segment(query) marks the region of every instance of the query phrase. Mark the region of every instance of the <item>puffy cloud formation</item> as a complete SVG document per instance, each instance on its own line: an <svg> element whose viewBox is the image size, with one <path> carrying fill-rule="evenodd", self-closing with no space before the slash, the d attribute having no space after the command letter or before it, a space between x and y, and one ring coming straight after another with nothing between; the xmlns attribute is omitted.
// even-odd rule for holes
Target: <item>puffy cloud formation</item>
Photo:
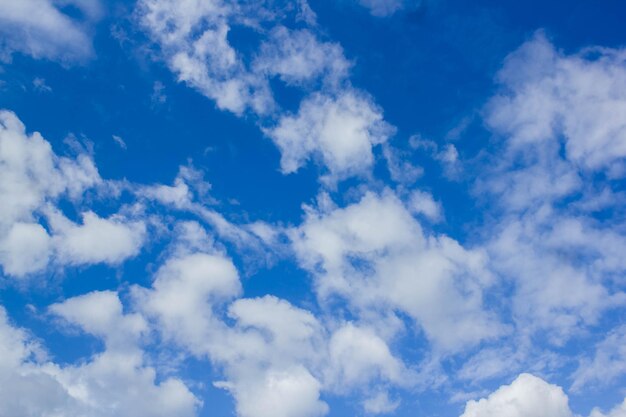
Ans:
<svg viewBox="0 0 626 417"><path fill-rule="evenodd" d="M100 16L102 12L99 0L66 0L62 1L48 0L0 0L0 59L8 59L13 52L19 52L30 55L35 58L43 58L67 62L84 60L92 55L93 51L89 29L90 24ZM64 13L59 6L73 5L83 14L83 19L76 18Z"/></svg>
<svg viewBox="0 0 626 417"><path fill-rule="evenodd" d="M291 31L283 26L277 26L272 32L268 40L262 44L258 55L253 63L253 70L263 72L271 76L277 76L287 84L300 84L310 82L321 78L332 87L347 77L350 64L344 56L341 46L335 43L325 42L320 42L312 32L306 29Z"/></svg>
<svg viewBox="0 0 626 417"><path fill-rule="evenodd" d="M334 97L323 95L314 95L304 101L296 115L287 115L281 118L278 125L266 131L281 150L281 167L284 173L296 172L310 157L319 157L328 168L332 176L342 177L368 172L374 161L372 147L386 141L393 132L393 128L384 121L381 110L376 107L368 97L353 91L345 91Z"/></svg>
<svg viewBox="0 0 626 417"><path fill-rule="evenodd" d="M464 413L460 417L579 417L570 410L568 397L561 387L549 383L531 374L521 374L509 385L503 385L487 397L479 400L471 400L467 402ZM621 417L626 416L626 399L624 402L616 406L606 414L596 407L592 410L589 417Z"/></svg>
<svg viewBox="0 0 626 417"><path fill-rule="evenodd" d="M498 79L504 88L503 92L491 101L486 120L493 129L510 137L510 147L515 148L557 140L562 135L564 141L566 158L578 168L587 171L606 171L609 175L622 176L624 172L623 159L626 155L626 51L603 48L590 48L570 56L559 53L540 31L534 38L508 57Z"/></svg>
<svg viewBox="0 0 626 417"><path fill-rule="evenodd" d="M529 374L522 374L509 385L503 386L485 398L475 401L468 402L461 417L575 417L568 406L568 397L559 386L550 384L539 378Z"/></svg>
<svg viewBox="0 0 626 417"><path fill-rule="evenodd" d="M137 344L140 336L146 329L146 323L141 316L134 314L124 314L116 293L106 291L89 293L50 307L51 312L67 322L104 341L105 350L81 364L73 365L60 365L42 358L43 352L34 339L23 330L12 326L8 321L5 310L0 307L0 380L3 388L0 392L0 415L51 416L87 415L99 417L120 416L161 417L178 416L194 416L198 400L179 379L167 378L157 384L155 370L144 365L143 353Z"/></svg>
<svg viewBox="0 0 626 417"><path fill-rule="evenodd" d="M44 270L52 260L57 265L75 265L99 263L117 264L139 252L145 238L146 226L143 220L131 220L120 214L105 219L90 211L83 213L83 224L75 224L64 216L55 206L60 198L67 198L78 203L86 190L104 185L90 156L83 153L74 158L60 157L54 153L49 143L39 133L27 134L24 126L14 113L3 110L0 114L0 192L3 196L0 202L0 263L5 274L20 277ZM48 230L42 225L41 221L47 222Z"/></svg>
<svg viewBox="0 0 626 417"><path fill-rule="evenodd" d="M482 291L490 285L492 278L483 252L465 249L456 241L446 236L428 236L403 203L389 191L382 195L368 193L358 203L324 212L311 210L303 224L292 232L293 244L301 266L313 274L318 297L323 302L338 296L346 301L354 313L367 317L372 311L382 315L388 310L402 312L411 316L422 329L427 337L437 348L452 351L501 335L505 328L483 307Z"/></svg>
<svg viewBox="0 0 626 417"><path fill-rule="evenodd" d="M250 111L261 117L264 132L275 142L281 152L281 168L284 173L294 173L311 158L321 163L330 171L330 182L345 177L369 172L373 163L372 147L386 141L395 130L383 120L382 113L369 96L350 87L347 76L351 64L344 56L341 46L331 42L321 42L310 28L294 30L281 24L282 10L280 6L270 11L255 2L243 4L227 1L205 1L141 0L136 11L140 24L156 44L170 69L178 78L214 101L218 108L240 114ZM258 31L264 23L273 28L246 64L246 56L228 41L228 32L235 26L243 26ZM269 81L273 78L278 78L288 85L302 87L306 93L295 116L282 110L276 102ZM304 1L297 6L297 18L309 24L305 11L310 10ZM318 89L309 93L311 85Z"/></svg>
<svg viewBox="0 0 626 417"><path fill-rule="evenodd" d="M572 55L565 55L554 48L541 32L509 56L498 76L502 88L483 109L487 124L502 140L500 149L478 183L477 191L490 196L497 220L489 226L493 232L488 248L493 268L517 287L513 297L513 312L518 325L532 331L549 329L552 343L561 344L585 326L595 324L604 311L626 304L626 294L611 283L626 270L622 254L626 245L619 217L600 218L596 214L601 211L618 209L622 201L611 178L620 176L625 155L622 148L626 141L623 119L626 100L626 74L623 51L594 48Z"/></svg>

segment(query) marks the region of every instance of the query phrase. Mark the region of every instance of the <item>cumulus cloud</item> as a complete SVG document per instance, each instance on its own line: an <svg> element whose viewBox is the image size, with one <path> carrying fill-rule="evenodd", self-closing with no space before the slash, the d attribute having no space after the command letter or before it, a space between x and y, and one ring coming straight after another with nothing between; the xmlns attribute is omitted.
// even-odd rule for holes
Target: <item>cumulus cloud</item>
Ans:
<svg viewBox="0 0 626 417"><path fill-rule="evenodd" d="M42 271L51 263L59 265L81 265L99 263L116 265L138 253L144 242L146 231L146 225L143 219L130 219L120 214L103 219L92 211L84 211L82 224L76 224L68 219L56 206L62 197L79 204L83 200L85 191L101 187L107 184L100 177L91 156L82 153L73 158L61 157L54 153L50 144L38 133L27 134L24 126L14 113L2 110L0 117L0 192L5 197L0 202L0 263L5 274L20 277Z"/></svg>
<svg viewBox="0 0 626 417"><path fill-rule="evenodd" d="M90 57L93 53L90 31L90 26L102 13L101 6L98 0L66 0L62 1L46 0L23 0L19 1L3 0L0 3L0 54L0 58L9 58L12 53L18 52L30 55L35 58L43 58L65 62L80 61ZM73 6L83 13L83 19L73 17L63 12L62 6Z"/></svg>
<svg viewBox="0 0 626 417"><path fill-rule="evenodd" d="M372 146L385 142L394 130L383 120L382 113L369 96L350 87L348 73L351 65L339 44L321 41L312 28L291 29L283 25L281 16L286 15L280 2L267 7L257 2L238 4L227 1L211 1L207 2L162 0L141 0L138 5L136 14L140 25L147 32L171 70L179 79L214 101L218 108L241 115L249 111L260 117L264 132L275 142L281 152L281 168L284 173L293 173L311 159L323 163L328 169L332 180L368 172L373 164ZM306 93L297 114L288 114L276 101L269 82L275 77L289 85L301 88ZM261 45L247 56L229 41L228 34L231 28L243 26L256 31ZM296 18L301 18L308 7L305 2L299 2L297 8ZM265 25L269 27L268 31L259 30Z"/></svg>
<svg viewBox="0 0 626 417"><path fill-rule="evenodd" d="M478 400L471 400L467 402L464 413L460 417L575 417L580 417L570 409L568 397L561 387L551 384L540 378L530 374L521 374L509 385L502 386L485 398ZM626 416L626 399L623 403L619 404L605 414L598 407L592 410L589 417L621 417Z"/></svg>
<svg viewBox="0 0 626 417"><path fill-rule="evenodd" d="M310 210L303 224L292 232L293 245L300 264L315 277L315 289L321 302L338 296L348 302L354 312L366 316L372 312L400 311L413 318L436 348L446 351L463 349L485 339L496 337L505 330L483 306L482 291L489 286L492 278L486 267L486 258L484 252L465 249L457 242L446 236L428 236L403 203L390 192L380 195L368 193L358 203L325 212Z"/></svg>
<svg viewBox="0 0 626 417"><path fill-rule="evenodd" d="M254 70L263 72L271 76L277 76L288 84L301 84L322 78L333 87L347 76L350 64L344 56L341 46L335 43L321 43L311 31L305 29L292 31L283 26L277 26L272 32L268 40L263 43L253 65Z"/></svg>
<svg viewBox="0 0 626 417"><path fill-rule="evenodd" d="M562 344L586 326L595 324L604 312L626 303L626 294L610 283L626 270L621 253L626 247L622 224L617 219L596 217L594 206L601 200L604 208L618 207L619 203L610 180L620 172L625 154L622 149L626 139L623 122L626 88L623 51L600 48L593 48L571 55L560 53L540 32L509 56L498 76L501 88L483 110L487 125L501 140L497 152L477 183L476 193L492 198L496 221L489 225L491 238L487 245L494 271L514 283L513 312L519 326L531 332L550 329L551 343Z"/></svg>
<svg viewBox="0 0 626 417"><path fill-rule="evenodd" d="M103 263L114 265L118 264L130 257L137 255L143 245L146 233L146 224L141 220L132 221L120 216L113 216L107 219L103 218L92 212L85 212L82 216L82 224L78 225L73 223L57 212L48 217L54 235L53 240L55 247L57 261L63 264L76 265L84 264Z"/></svg>
<svg viewBox="0 0 626 417"><path fill-rule="evenodd" d="M498 77L504 91L493 99L488 108L487 122L495 130L511 137L511 147L523 146L557 140L562 135L564 141L566 158L582 170L605 171L618 176L626 153L626 86L626 51L606 48L590 48L573 55L566 55L558 51L541 32L508 57Z"/></svg>
<svg viewBox="0 0 626 417"><path fill-rule="evenodd" d="M476 401L472 400L468 402L461 417L574 417L568 405L568 397L559 386L550 384L539 378L529 374L521 374L509 385L502 386L486 398Z"/></svg>
<svg viewBox="0 0 626 417"><path fill-rule="evenodd" d="M188 84L216 102L217 107L239 114L251 107L256 113L263 113L272 107L272 98L265 79L249 72L235 50L226 38L230 29L229 22L236 9L235 5L220 1L199 2L192 0L182 2L170 0L143 0L138 3L137 14L140 24L159 47L168 66L177 76L179 80Z"/></svg>
<svg viewBox="0 0 626 417"><path fill-rule="evenodd" d="M0 378L3 388L0 392L0 414L28 416L90 415L99 417L120 416L194 416L198 400L179 379L167 378L158 383L155 370L144 365L143 353L137 344L139 336L146 330L145 322L141 316L134 314L125 314L116 293L104 291L91 293L51 306L50 311L76 327L105 341L105 350L79 365L61 365L42 358L42 349L28 333L10 324L4 309L0 307L0 353Z"/></svg>
<svg viewBox="0 0 626 417"><path fill-rule="evenodd" d="M296 172L309 158L320 158L329 170L332 177L341 177L368 172L374 161L372 147L385 142L394 131L394 128L384 121L382 111L366 96L356 91L349 90L340 92L337 96L315 94L303 101L297 114L283 116L275 127L266 130L266 134L275 142L281 152L281 168L284 173Z"/></svg>

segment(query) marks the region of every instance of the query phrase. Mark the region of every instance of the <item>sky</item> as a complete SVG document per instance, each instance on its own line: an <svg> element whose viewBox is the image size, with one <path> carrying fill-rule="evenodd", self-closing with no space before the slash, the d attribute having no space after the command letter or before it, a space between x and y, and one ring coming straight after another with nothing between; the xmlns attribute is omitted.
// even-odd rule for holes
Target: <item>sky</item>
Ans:
<svg viewBox="0 0 626 417"><path fill-rule="evenodd" d="M626 417L626 26L626 4L620 1L364 0L0 0L0 417L371 417Z"/></svg>

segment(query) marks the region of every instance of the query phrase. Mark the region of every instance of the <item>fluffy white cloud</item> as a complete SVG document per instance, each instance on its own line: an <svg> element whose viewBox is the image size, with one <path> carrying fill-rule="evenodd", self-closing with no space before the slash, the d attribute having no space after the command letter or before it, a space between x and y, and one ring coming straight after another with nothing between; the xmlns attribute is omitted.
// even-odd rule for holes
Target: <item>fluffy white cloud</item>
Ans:
<svg viewBox="0 0 626 417"><path fill-rule="evenodd" d="M57 197L63 193L67 193L77 198L84 190L101 182L97 169L89 156L81 153L76 159L56 156L49 143L38 133L27 134L25 127L13 112L2 110L0 114L0 168L3 174L0 178L0 193L5 197L0 202L0 229L20 220L31 220L34 212L43 206L46 201Z"/></svg>
<svg viewBox="0 0 626 417"><path fill-rule="evenodd" d="M606 310L626 304L626 295L610 283L626 270L622 254L626 247L623 225L610 218L599 219L593 211L619 206L619 202L612 190L612 182L601 179L604 175L611 177L619 174L625 156L626 134L624 119L626 104L626 74L623 51L594 48L572 55L563 55L539 33L535 37L509 56L498 77L502 88L483 110L487 125L502 138L502 146L478 181L477 192L494 199L496 222L489 225L491 240L487 245L493 269L515 285L513 314L520 327L533 331L550 329L549 339L558 345L582 330L582 326L594 324Z"/></svg>
<svg viewBox="0 0 626 417"><path fill-rule="evenodd" d="M626 326L622 325L614 329L601 341L597 345L591 358L586 358L582 360L577 370L573 375L574 381L572 385L572 390L579 391L584 387L589 386L597 386L610 383L620 376L626 374Z"/></svg>
<svg viewBox="0 0 626 417"><path fill-rule="evenodd" d="M557 141L561 134L564 141L567 159L583 170L607 170L614 176L623 172L623 159L626 155L626 69L625 65L626 51L603 48L591 48L574 55L565 55L556 50L546 39L542 33L537 33L534 38L508 57L504 67L498 77L505 90L493 99L488 108L487 122L495 130L511 137L511 146L524 146L550 141Z"/></svg>
<svg viewBox="0 0 626 417"><path fill-rule="evenodd" d="M146 233L146 224L141 220L131 221L121 216L115 216L105 219L92 212L84 212L82 216L83 223L78 225L71 222L59 213L52 213L48 218L54 235L53 240L55 247L56 260L62 264L77 265L83 264L104 263L115 265L139 253L144 241Z"/></svg>
<svg viewBox="0 0 626 417"><path fill-rule="evenodd" d="M476 401L472 400L467 403L465 410L461 417L575 417L568 406L568 397L560 387L548 383L541 379L529 374L522 374L509 385L503 386L485 398Z"/></svg>
<svg viewBox="0 0 626 417"><path fill-rule="evenodd" d="M157 320L159 330L164 337L197 357L208 358L222 369L226 380L214 384L229 391L235 398L238 415L245 417L271 416L292 417L316 417L326 413L328 407L319 399L321 384L304 365L311 365L319 354L313 346L320 336L321 326L310 313L293 307L287 302L270 296L257 299L240 299L232 303L228 309L228 315L236 322L234 326L227 324L220 314L220 308L241 292L238 275L231 261L221 256L202 253L193 253L169 259L158 271L152 289L135 288L135 298L140 309Z"/></svg>
<svg viewBox="0 0 626 417"><path fill-rule="evenodd" d="M13 224L4 238L0 243L0 262L5 273L14 276L21 276L42 270L47 266L49 260L51 248L50 238L47 232L40 224L34 223L29 223L17 222Z"/></svg>
<svg viewBox="0 0 626 417"><path fill-rule="evenodd" d="M405 368L403 363L392 355L386 342L371 329L357 327L349 322L333 333L329 342L329 350L330 362L327 369L329 382L337 392L348 392L354 389L366 389L372 381L386 381L405 386L409 381L409 373ZM370 408L375 408L376 404L380 405L381 397L377 400L370 399ZM378 397L385 393L378 393Z"/></svg>
<svg viewBox="0 0 626 417"><path fill-rule="evenodd" d="M139 23L158 47L169 68L178 78L214 101L218 108L240 114L250 111L261 117L264 132L275 141L281 152L281 170L286 173L296 172L312 156L328 167L332 179L368 172L373 162L372 146L385 142L394 130L382 119L382 112L367 95L350 88L347 79L350 63L345 57L339 44L320 41L310 28L295 30L282 26L281 18L285 13L280 3L273 3L269 6L256 2L240 4L235 2L214 0L203 2L195 0L140 0L137 9ZM317 85L319 90L305 96L296 115L291 115L281 110L274 99L269 80L276 77L290 85L306 88ZM257 31L261 41L259 48L251 53L250 64L246 64L246 54L238 50L230 43L227 35L233 26L243 26ZM311 21L303 17L308 7L304 1L288 8L300 10L295 19ZM264 24L271 28L266 36L260 29Z"/></svg>
<svg viewBox="0 0 626 417"><path fill-rule="evenodd" d="M183 416L193 416L198 401L180 380L170 377L157 384L155 370L143 365L143 354L137 343L139 337L146 328L143 318L135 314L124 314L118 296L112 292L94 292L51 306L51 311L70 323L78 326L86 332L104 340L106 349L82 364L62 366L42 359L39 347L25 331L14 327L9 323L4 309L0 308L0 381L3 387L0 391L0 415L49 416L89 415L99 417L126 416L156 417Z"/></svg>
<svg viewBox="0 0 626 417"><path fill-rule="evenodd" d="M251 375L242 381L224 383L217 385L229 390L235 397L237 401L237 414L242 417L317 417L325 415L328 411L328 406L319 399L320 384L304 367L295 367L289 369L268 371L259 375Z"/></svg>
<svg viewBox="0 0 626 417"><path fill-rule="evenodd" d="M591 413L589 417L626 417L626 398L624 402L618 405L606 414L602 413L597 407Z"/></svg>
<svg viewBox="0 0 626 417"><path fill-rule="evenodd" d="M38 133L27 134L24 126L14 113L3 110L0 115L0 193L5 197L0 200L0 263L5 274L20 277L44 270L48 264L62 265L80 265L97 263L118 264L124 260L137 254L143 244L146 233L146 223L140 219L129 219L120 214L105 219L90 211L84 211L82 224L75 224L64 216L55 206L60 198L68 198L75 203L80 203L86 190L105 186L106 182L101 179L91 157L83 153L74 158L60 157L54 153L49 143ZM41 225L42 220L48 229Z"/></svg>
<svg viewBox="0 0 626 417"><path fill-rule="evenodd" d="M271 76L277 76L287 84L299 84L322 78L332 86L338 83L347 76L350 64L344 56L341 46L335 43L321 43L313 33L306 29L291 31L283 26L278 26L272 32L268 40L263 43L253 65L254 70L263 72Z"/></svg>
<svg viewBox="0 0 626 417"><path fill-rule="evenodd" d="M527 373L519 375L510 385L502 386L485 398L478 400L471 400L467 402L464 413L460 417L580 417L571 411L568 397L561 387L549 383L540 378ZM588 417L621 417L626 416L626 399L624 402L616 406L605 414L598 408L594 408Z"/></svg>
<svg viewBox="0 0 626 417"><path fill-rule="evenodd" d="M286 301L271 296L261 298L236 300L229 308L229 316L236 320L236 327L229 329L231 344L228 356L222 356L221 360L225 367L226 381L216 384L232 393L236 400L238 413L243 417L268 417L272 416L293 417L312 417L321 416L327 413L329 407L319 398L323 383L311 373L318 365L324 353L324 349L321 325L311 313L293 306Z"/></svg>
<svg viewBox="0 0 626 417"><path fill-rule="evenodd" d="M135 287L135 296L137 305L147 315L156 318L159 324L159 329L165 337L198 355L202 355L219 348L220 344L226 342L218 337L224 326L214 315L214 305L218 306L238 295L241 290L238 273L230 260L218 254L190 253L171 258L158 270L151 289Z"/></svg>
<svg viewBox="0 0 626 417"><path fill-rule="evenodd" d="M239 114L249 108L261 114L272 108L272 98L265 79L248 71L235 50L226 38L230 28L230 20L236 12L237 7L233 3L217 0L204 1L190 0L181 1L167 0L143 0L138 3L137 14L141 25L160 48L164 58L170 68L180 80L199 90L204 95L214 100L219 108Z"/></svg>
<svg viewBox="0 0 626 417"><path fill-rule="evenodd" d="M286 173L296 172L310 157L320 158L328 168L332 177L343 177L368 172L374 161L372 147L385 142L395 129L384 121L382 112L369 97L354 90L343 90L336 97L316 93L303 101L297 114L283 116L275 127L266 130L266 134L274 141L281 151L281 169Z"/></svg>
<svg viewBox="0 0 626 417"><path fill-rule="evenodd" d="M65 62L83 60L93 54L89 25L101 15L101 7L98 0L65 0L61 1L49 0L0 0L0 58L9 58L12 52L21 52L39 58L58 60ZM83 19L74 18L64 13L59 6L71 5L79 9L84 15Z"/></svg>
<svg viewBox="0 0 626 417"><path fill-rule="evenodd" d="M38 133L27 134L24 126L14 113L7 111L0 111L0 189L0 194L4 196L0 201L0 262L6 275L21 276L44 269L54 252L55 243L47 231L37 221L42 217L46 217L46 212L62 195L79 202L84 191L103 184L91 157L85 154L79 154L75 159L56 156L49 143Z"/></svg>
<svg viewBox="0 0 626 417"><path fill-rule="evenodd" d="M499 336L505 329L483 308L482 297L483 289L489 286L492 278L487 268L484 252L468 250L447 236L428 236L401 201L389 192L380 196L368 193L357 203L344 208L321 212L310 210L304 223L292 232L292 239L300 264L314 275L317 294L322 303L337 296L347 301L353 312L366 317L374 312L401 311L411 316L424 331L428 339L438 348L446 351L466 348L482 340Z"/></svg>

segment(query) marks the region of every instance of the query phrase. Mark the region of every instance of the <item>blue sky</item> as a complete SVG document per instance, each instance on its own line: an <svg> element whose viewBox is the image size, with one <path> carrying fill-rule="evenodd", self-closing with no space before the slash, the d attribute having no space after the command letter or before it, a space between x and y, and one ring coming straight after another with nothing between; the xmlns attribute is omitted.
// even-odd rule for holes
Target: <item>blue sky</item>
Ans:
<svg viewBox="0 0 626 417"><path fill-rule="evenodd" d="M626 6L620 1L537 2L429 0L247 1L213 0L0 0L0 416L267 417L409 416L498 417L626 417L626 231L626 31L623 24Z"/></svg>

